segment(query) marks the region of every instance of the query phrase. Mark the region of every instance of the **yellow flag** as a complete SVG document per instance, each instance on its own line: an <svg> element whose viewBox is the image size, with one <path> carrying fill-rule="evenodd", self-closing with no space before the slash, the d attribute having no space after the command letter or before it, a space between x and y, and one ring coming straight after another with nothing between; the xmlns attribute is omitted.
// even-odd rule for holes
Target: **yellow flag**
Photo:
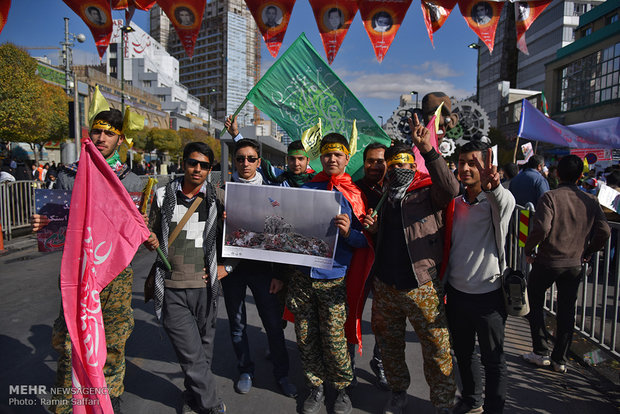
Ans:
<svg viewBox="0 0 620 414"><path fill-rule="evenodd" d="M322 131L321 120L319 117L318 124L309 128L302 133L301 140L303 146L308 155L308 156L311 161L319 158L320 154L320 144L322 137Z"/></svg>
<svg viewBox="0 0 620 414"><path fill-rule="evenodd" d="M351 133L349 141L350 155L352 157L354 156L357 150L358 132L356 126L356 121L354 118L352 125Z"/></svg>
<svg viewBox="0 0 620 414"><path fill-rule="evenodd" d="M98 84L95 88L95 91L92 97L89 108L88 115L89 126L92 126L93 121L96 115L102 111L106 111L110 109L109 105L105 98L101 93L99 89Z"/></svg>
<svg viewBox="0 0 620 414"><path fill-rule="evenodd" d="M435 112L435 119L434 124L435 128L435 132L437 132L439 128L439 124L441 115L441 110L444 104L444 102L442 102L438 107ZM423 122L423 120L419 120L421 121L422 124Z"/></svg>
<svg viewBox="0 0 620 414"><path fill-rule="evenodd" d="M141 131L144 127L145 117L133 111L127 106L125 110L125 115L124 115L122 131L125 135L129 131Z"/></svg>
<svg viewBox="0 0 620 414"><path fill-rule="evenodd" d="M583 165L584 165L583 169L583 173L586 174L590 171L589 164L587 160L588 159L584 157L583 160Z"/></svg>

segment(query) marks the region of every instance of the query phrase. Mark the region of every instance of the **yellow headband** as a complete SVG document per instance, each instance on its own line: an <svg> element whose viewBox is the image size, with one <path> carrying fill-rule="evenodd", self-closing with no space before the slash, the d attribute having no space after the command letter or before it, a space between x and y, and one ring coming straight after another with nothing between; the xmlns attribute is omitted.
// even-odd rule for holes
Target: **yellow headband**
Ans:
<svg viewBox="0 0 620 414"><path fill-rule="evenodd" d="M398 153L388 160L387 165L390 166L394 164L412 164L416 163L414 158L411 154L407 153Z"/></svg>
<svg viewBox="0 0 620 414"><path fill-rule="evenodd" d="M95 129L106 130L114 133L118 135L122 135L121 131L114 127L112 125L107 122L100 119L96 120L95 120L90 130Z"/></svg>
<svg viewBox="0 0 620 414"><path fill-rule="evenodd" d="M322 156L323 155L327 153L336 151L340 151L348 155L350 154L348 149L342 144L338 143L330 143L323 145L320 150Z"/></svg>

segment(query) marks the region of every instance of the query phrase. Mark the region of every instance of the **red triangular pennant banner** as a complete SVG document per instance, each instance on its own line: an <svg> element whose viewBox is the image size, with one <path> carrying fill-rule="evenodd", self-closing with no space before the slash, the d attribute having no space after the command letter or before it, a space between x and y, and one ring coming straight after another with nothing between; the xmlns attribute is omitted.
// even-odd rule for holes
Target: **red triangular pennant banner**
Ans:
<svg viewBox="0 0 620 414"><path fill-rule="evenodd" d="M495 34L498 22L504 5L504 1L480 0L457 0L460 10L468 25L489 48L491 54L493 50Z"/></svg>
<svg viewBox="0 0 620 414"><path fill-rule="evenodd" d="M86 2L78 0L63 0L74 12L80 16L90 29L95 41L100 58L102 58L107 49L112 31L112 20L110 2L107 0L90 0Z"/></svg>
<svg viewBox="0 0 620 414"><path fill-rule="evenodd" d="M517 46L524 54L529 54L525 39L525 33L534 21L544 10L551 2L551 0L538 0L534 1L530 0L531 1L519 1L515 2L515 21L517 40Z"/></svg>
<svg viewBox="0 0 620 414"><path fill-rule="evenodd" d="M202 21L206 4L206 0L157 0L157 2L167 16L174 27L188 57L192 58L195 44ZM147 3L149 2L143 1L139 3Z"/></svg>
<svg viewBox="0 0 620 414"><path fill-rule="evenodd" d="M398 31L412 0L394 0L390 1L374 0L360 0L358 2L361 16L365 27L374 49L378 61L382 62L395 36Z"/></svg>
<svg viewBox="0 0 620 414"><path fill-rule="evenodd" d="M445 22L455 6L458 0L421 0L421 7L427 31L432 44L434 47L433 34L438 31Z"/></svg>
<svg viewBox="0 0 620 414"><path fill-rule="evenodd" d="M254 18L269 51L272 57L276 57L282 44L290 19L295 0L276 0L270 1L250 0L246 0L247 5Z"/></svg>
<svg viewBox="0 0 620 414"><path fill-rule="evenodd" d="M3 28L6 23L11 4L11 0L0 0L0 32L1 34Z"/></svg>
<svg viewBox="0 0 620 414"><path fill-rule="evenodd" d="M325 50L328 63L332 63L339 49L358 10L357 0L342 0L338 1L328 0L310 0Z"/></svg>

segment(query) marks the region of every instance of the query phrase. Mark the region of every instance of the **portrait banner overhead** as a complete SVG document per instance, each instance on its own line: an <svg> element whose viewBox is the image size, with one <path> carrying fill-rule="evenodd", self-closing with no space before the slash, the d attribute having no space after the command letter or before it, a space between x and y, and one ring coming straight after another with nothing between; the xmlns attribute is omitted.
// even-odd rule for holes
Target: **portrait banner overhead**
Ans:
<svg viewBox="0 0 620 414"><path fill-rule="evenodd" d="M551 2L551 0L537 0L531 1L517 1L514 3L515 11L515 22L517 38L517 47L524 53L529 55L529 54L525 40L525 33L534 21L545 9Z"/></svg>
<svg viewBox="0 0 620 414"><path fill-rule="evenodd" d="M262 111L287 132L292 140L299 140L305 130L318 124L320 117L322 124L322 131L324 135L331 132L338 132L349 139L354 119L358 132L357 151L352 155L346 170L355 180L363 176L363 152L365 147L372 142L380 142L389 147L391 140L355 96L330 68L302 33L280 58L276 61L248 94L247 99ZM318 171L322 170L320 160L311 161L312 168Z"/></svg>
<svg viewBox="0 0 620 414"><path fill-rule="evenodd" d="M331 0L310 0L325 50L328 63L331 65L343 41L358 10L357 0L341 0L337 1Z"/></svg>
<svg viewBox="0 0 620 414"><path fill-rule="evenodd" d="M158 4L167 16L175 29L188 57L191 58L193 55L195 44L202 21L206 3L206 0L157 0Z"/></svg>
<svg viewBox="0 0 620 414"><path fill-rule="evenodd" d="M455 6L458 0L421 0L421 7L428 34L432 44L434 45L433 34L439 30L448 18Z"/></svg>
<svg viewBox="0 0 620 414"><path fill-rule="evenodd" d="M102 58L109 44L110 38L112 31L112 20L110 2L107 0L63 0L87 25L90 29L95 41L100 58Z"/></svg>
<svg viewBox="0 0 620 414"><path fill-rule="evenodd" d="M0 32L1 34L2 30L6 23L11 4L11 0L0 0Z"/></svg>
<svg viewBox="0 0 620 414"><path fill-rule="evenodd" d="M112 2L112 8L116 10L123 10L128 8L133 7L140 10L147 11L151 9L156 2L156 0L117 0Z"/></svg>
<svg viewBox="0 0 620 414"><path fill-rule="evenodd" d="M246 0L246 5L252 14L261 33L271 56L275 58L278 54L284 38L295 2L295 0L274 0L270 1L254 0Z"/></svg>
<svg viewBox="0 0 620 414"><path fill-rule="evenodd" d="M386 54L398 31L412 0L394 0L390 1L376 0L358 0L360 13L367 33L373 46L378 61L382 62Z"/></svg>
<svg viewBox="0 0 620 414"><path fill-rule="evenodd" d="M457 0L460 10L468 25L489 48L490 53L493 52L495 33L505 1L482 0Z"/></svg>

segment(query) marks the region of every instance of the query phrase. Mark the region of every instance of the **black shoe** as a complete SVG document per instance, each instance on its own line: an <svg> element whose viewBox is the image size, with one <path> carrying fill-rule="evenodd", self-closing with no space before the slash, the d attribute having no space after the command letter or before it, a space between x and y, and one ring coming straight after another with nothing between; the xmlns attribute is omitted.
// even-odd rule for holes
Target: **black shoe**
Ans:
<svg viewBox="0 0 620 414"><path fill-rule="evenodd" d="M370 366L372 370L376 376L377 384L376 382L377 387L388 392L390 389L385 373L383 366L382 361L374 358L370 362Z"/></svg>
<svg viewBox="0 0 620 414"><path fill-rule="evenodd" d="M350 414L352 410L352 404L350 398L345 389L340 389L342 390L338 390L338 394L335 401L333 410L334 414Z"/></svg>
<svg viewBox="0 0 620 414"><path fill-rule="evenodd" d="M122 414L121 407L120 408L121 402L121 398L119 397L111 397L111 403L113 410L114 414Z"/></svg>
<svg viewBox="0 0 620 414"><path fill-rule="evenodd" d="M323 383L317 387L312 388L310 394L304 402L303 407L302 414L315 414L319 412L321 406L325 399Z"/></svg>

